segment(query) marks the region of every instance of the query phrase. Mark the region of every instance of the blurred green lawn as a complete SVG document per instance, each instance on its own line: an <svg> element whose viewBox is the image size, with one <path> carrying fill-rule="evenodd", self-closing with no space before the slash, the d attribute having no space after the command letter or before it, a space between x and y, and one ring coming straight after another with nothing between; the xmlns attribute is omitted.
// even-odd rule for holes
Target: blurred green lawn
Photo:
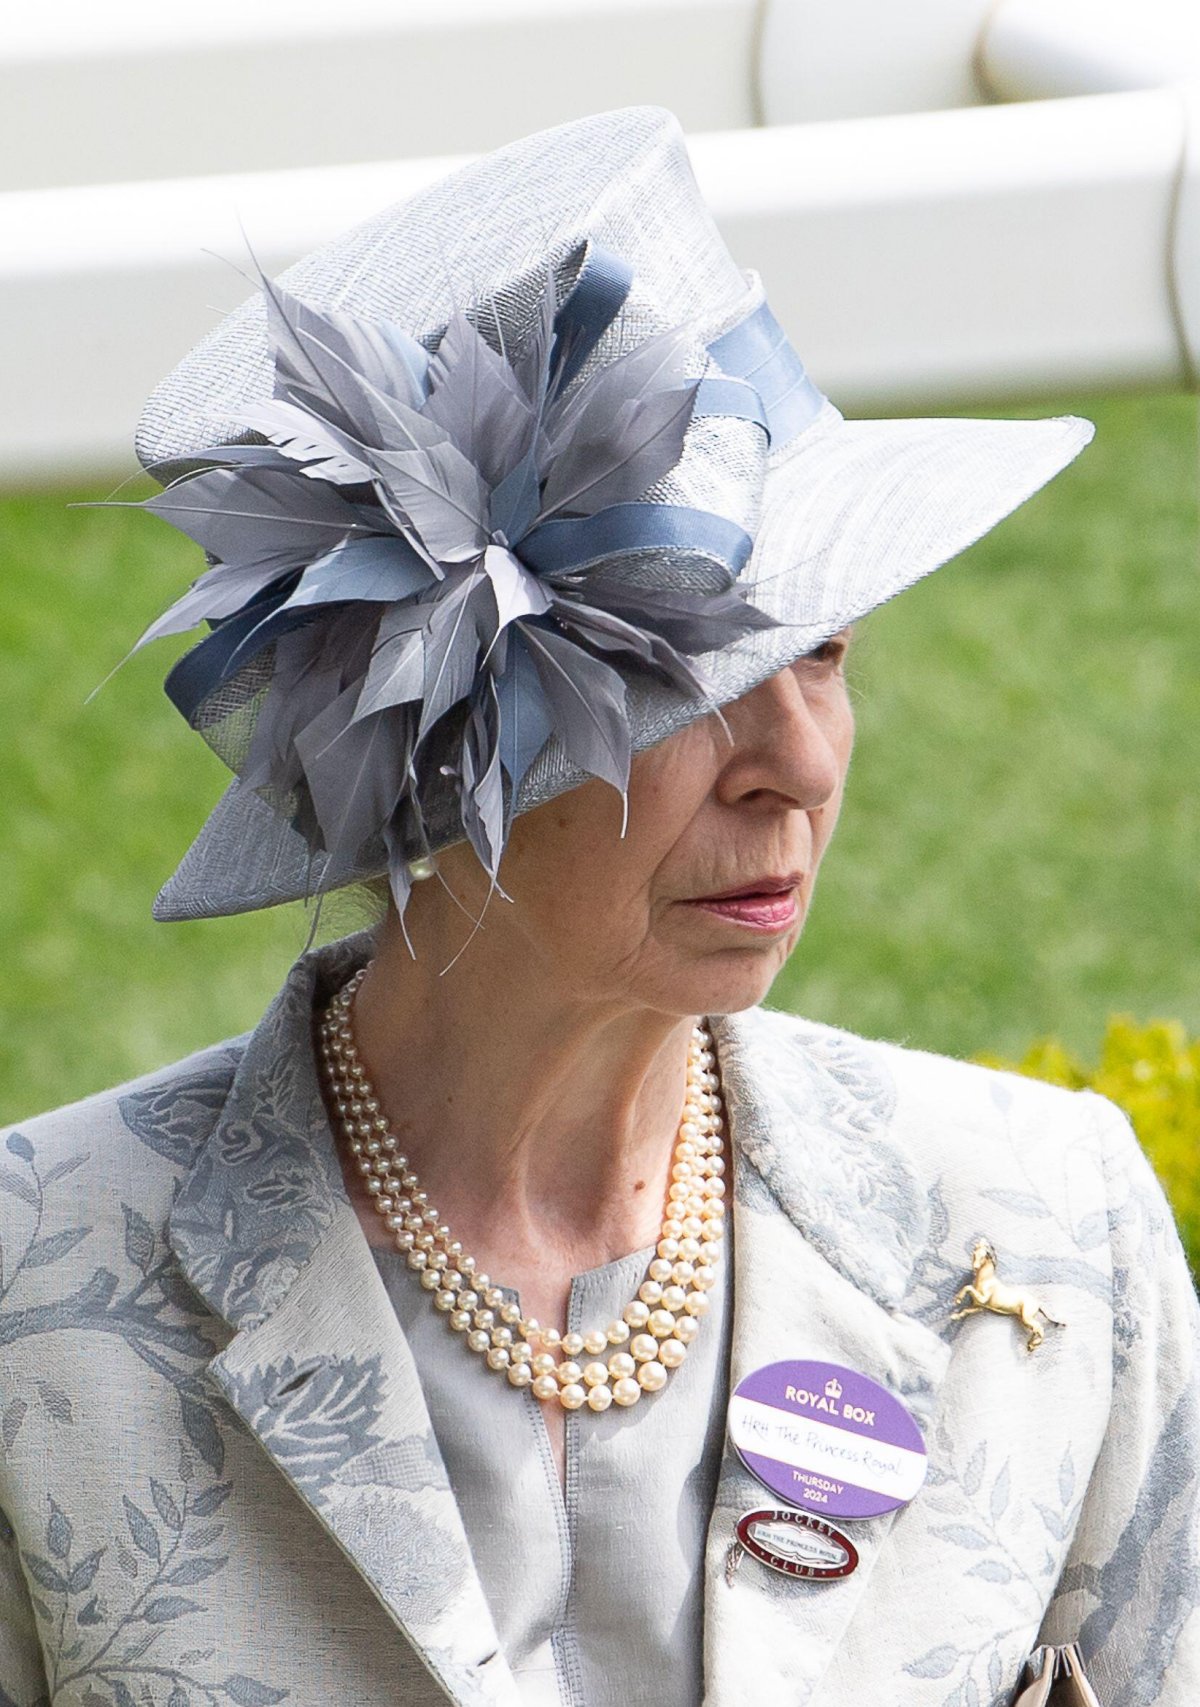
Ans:
<svg viewBox="0 0 1200 1707"><path fill-rule="evenodd" d="M1032 1038L1052 1031L1085 1056L1095 1054L1109 1012L1176 1017L1200 1031L1200 799L1200 609L1196 398L1165 396L1061 404L1098 421L1098 440L1073 468L958 562L863 624L854 675L860 734L844 818L819 887L812 923L770 1000L853 1029L947 1052L1021 1054ZM0 499L0 935L7 957L0 997L0 1119L18 1118L121 1080L253 1023L308 933L301 909L189 925L155 926L148 907L223 785L223 768L178 719L159 689L173 649L161 644L134 658L88 706L83 703L142 627L201 570L198 552L161 523L132 511L66 508L92 491Z"/></svg>

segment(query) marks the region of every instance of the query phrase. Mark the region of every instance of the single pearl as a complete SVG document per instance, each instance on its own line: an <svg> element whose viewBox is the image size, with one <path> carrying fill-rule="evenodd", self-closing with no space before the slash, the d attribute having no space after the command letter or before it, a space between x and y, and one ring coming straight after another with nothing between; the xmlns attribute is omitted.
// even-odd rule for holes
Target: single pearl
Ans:
<svg viewBox="0 0 1200 1707"><path fill-rule="evenodd" d="M582 1335L576 1332L569 1332L562 1337L561 1347L566 1357L573 1359L577 1358L582 1352L584 1348L584 1340Z"/></svg>
<svg viewBox="0 0 1200 1707"><path fill-rule="evenodd" d="M639 1289L639 1300L652 1309L661 1301L663 1290L661 1284L653 1280L646 1280Z"/></svg>
<svg viewBox="0 0 1200 1707"><path fill-rule="evenodd" d="M612 1390L613 1401L619 1406L628 1407L637 1403L641 1396L642 1390L637 1381L630 1378L622 1378L615 1381Z"/></svg>
<svg viewBox="0 0 1200 1707"><path fill-rule="evenodd" d="M556 1359L548 1353L541 1353L533 1356L531 1366L535 1376L539 1377L548 1375L552 1376L556 1367Z"/></svg>
<svg viewBox="0 0 1200 1707"><path fill-rule="evenodd" d="M470 1326L470 1319L469 1312L462 1310L453 1310L448 1317L449 1326L456 1332L465 1332Z"/></svg>
<svg viewBox="0 0 1200 1707"><path fill-rule="evenodd" d="M659 1256L649 1266L648 1273L650 1280L661 1283L665 1283L672 1279L673 1275L672 1264Z"/></svg>
<svg viewBox="0 0 1200 1707"><path fill-rule="evenodd" d="M599 1355L605 1351L608 1343L606 1334L602 1331L594 1330L586 1335L584 1339L584 1350L590 1355L594 1357Z"/></svg>
<svg viewBox="0 0 1200 1707"><path fill-rule="evenodd" d="M507 1368L507 1379L512 1386L518 1388L530 1387L533 1379L529 1364L514 1362Z"/></svg>
<svg viewBox="0 0 1200 1707"><path fill-rule="evenodd" d="M615 1354L608 1359L608 1371L614 1381L633 1376L636 1367L635 1360L628 1353L620 1352Z"/></svg>
<svg viewBox="0 0 1200 1707"><path fill-rule="evenodd" d="M675 1338L686 1346L690 1344L696 1337L699 1331L700 1323L693 1317L684 1313L677 1321L675 1333Z"/></svg>
<svg viewBox="0 0 1200 1707"><path fill-rule="evenodd" d="M420 1284L426 1291L435 1291L441 1289L441 1274L435 1267L429 1266L420 1273Z"/></svg>
<svg viewBox="0 0 1200 1707"><path fill-rule="evenodd" d="M486 1353L486 1361L490 1369L497 1371L508 1368L510 1363L510 1354L507 1348L494 1346Z"/></svg>
<svg viewBox="0 0 1200 1707"><path fill-rule="evenodd" d="M697 1292L690 1295L685 1305L685 1310L688 1315L694 1318L702 1317L710 1309L710 1300L704 1292Z"/></svg>
<svg viewBox="0 0 1200 1707"><path fill-rule="evenodd" d="M492 1328L491 1339L493 1346L507 1348L512 1345L514 1337L511 1328L504 1326Z"/></svg>
<svg viewBox="0 0 1200 1707"><path fill-rule="evenodd" d="M587 1394L585 1389L581 1384L572 1382L562 1387L559 1393L559 1402L563 1409L571 1411L577 1410L585 1404L587 1399Z"/></svg>
<svg viewBox="0 0 1200 1707"><path fill-rule="evenodd" d="M623 1313L624 1320L631 1329L639 1329L645 1326L649 1316L649 1308L644 1302L636 1300L627 1305Z"/></svg>
<svg viewBox="0 0 1200 1707"><path fill-rule="evenodd" d="M679 1257L679 1248L677 1239L664 1237L659 1242L657 1247L659 1258L665 1260L669 1265Z"/></svg>
<svg viewBox="0 0 1200 1707"><path fill-rule="evenodd" d="M651 1334L638 1334L632 1339L630 1345L630 1353L637 1362L642 1363L655 1358L658 1352L658 1342Z"/></svg>
<svg viewBox="0 0 1200 1707"><path fill-rule="evenodd" d="M566 1360L559 1364L555 1372L558 1380L565 1387L571 1385L578 1385L582 1379L582 1371L579 1364L573 1360Z"/></svg>
<svg viewBox="0 0 1200 1707"><path fill-rule="evenodd" d="M587 1405L594 1412L599 1413L608 1409L613 1402L613 1393L611 1388L604 1384L599 1384L590 1388L587 1395Z"/></svg>
<svg viewBox="0 0 1200 1707"><path fill-rule="evenodd" d="M676 1318L672 1312L666 1309L659 1309L651 1312L647 1325L648 1333L659 1340L670 1337L674 1330Z"/></svg>
<svg viewBox="0 0 1200 1707"><path fill-rule="evenodd" d="M439 1290L436 1294L434 1300L435 1307L440 1311L445 1312L453 1311L456 1300L454 1292L449 1290Z"/></svg>
<svg viewBox="0 0 1200 1707"><path fill-rule="evenodd" d="M665 1288L662 1301L662 1308L675 1314L683 1310L687 1295L682 1285L673 1285Z"/></svg>
<svg viewBox="0 0 1200 1707"><path fill-rule="evenodd" d="M490 1337L486 1331L476 1328L467 1335L466 1343L473 1352L483 1353L490 1349Z"/></svg>
<svg viewBox="0 0 1200 1707"><path fill-rule="evenodd" d="M589 1387L607 1383L609 1372L604 1363L597 1361L588 1363L583 1369L582 1374L584 1383Z"/></svg>
<svg viewBox="0 0 1200 1707"><path fill-rule="evenodd" d="M609 1324L606 1330L606 1339L610 1345L620 1345L627 1342L630 1336L630 1329L626 1321L614 1321Z"/></svg>
<svg viewBox="0 0 1200 1707"><path fill-rule="evenodd" d="M500 1312L501 1320L509 1326L515 1327L521 1321L521 1314L519 1306L514 1303L506 1303L501 1308Z"/></svg>
<svg viewBox="0 0 1200 1707"><path fill-rule="evenodd" d="M510 1358L515 1363L524 1363L532 1366L533 1353L531 1347L523 1341L517 1341L510 1347Z"/></svg>
<svg viewBox="0 0 1200 1707"><path fill-rule="evenodd" d="M659 1348L659 1361L668 1370L676 1368L683 1362L687 1354L687 1347L677 1338L668 1338L662 1342Z"/></svg>
<svg viewBox="0 0 1200 1707"><path fill-rule="evenodd" d="M701 1264L696 1269L693 1281L693 1285L697 1288L706 1291L715 1286L716 1276L714 1269L707 1265Z"/></svg>
<svg viewBox="0 0 1200 1707"><path fill-rule="evenodd" d="M532 1390L536 1398L543 1402L547 1402L557 1398L559 1391L558 1382L552 1374L534 1376L532 1383Z"/></svg>
<svg viewBox="0 0 1200 1707"><path fill-rule="evenodd" d="M638 1373L637 1380L644 1391L653 1392L660 1390L666 1383L668 1376L667 1370L659 1360L651 1360L644 1363Z"/></svg>

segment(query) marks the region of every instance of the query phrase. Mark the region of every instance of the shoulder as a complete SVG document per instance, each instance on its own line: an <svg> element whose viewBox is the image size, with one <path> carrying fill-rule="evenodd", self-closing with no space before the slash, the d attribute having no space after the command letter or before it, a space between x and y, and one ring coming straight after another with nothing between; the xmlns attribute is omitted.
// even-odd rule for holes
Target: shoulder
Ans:
<svg viewBox="0 0 1200 1707"><path fill-rule="evenodd" d="M1160 1191L1125 1114L1114 1103L1088 1090L1075 1091L955 1058L867 1038L778 1011L759 1008L740 1016L756 1039L760 1059L821 1106L822 1119L843 1149L858 1147L904 1171L929 1207L931 1239L967 1247L982 1231L1015 1241L1022 1228L1032 1245L1099 1256L1108 1243L1110 1223L1133 1196L1168 1217Z"/></svg>
<svg viewBox="0 0 1200 1707"><path fill-rule="evenodd" d="M0 1243L20 1246L31 1222L36 1223L38 1240L57 1239L56 1245L40 1244L39 1253L70 1250L71 1236L95 1225L123 1203L153 1220L166 1218L178 1178L188 1169L224 1102L246 1040L239 1038L219 1043L145 1076L0 1130Z"/></svg>
<svg viewBox="0 0 1200 1707"><path fill-rule="evenodd" d="M1126 1116L1114 1104L1092 1092L1070 1090L1012 1072L887 1041L871 1039L778 1010L756 1008L743 1017L753 1028L759 1040L775 1053L850 1090L912 1136L926 1131L929 1145L962 1148L964 1139L1003 1141L1026 1126L1073 1141L1091 1136L1099 1145L1121 1140L1128 1131Z"/></svg>

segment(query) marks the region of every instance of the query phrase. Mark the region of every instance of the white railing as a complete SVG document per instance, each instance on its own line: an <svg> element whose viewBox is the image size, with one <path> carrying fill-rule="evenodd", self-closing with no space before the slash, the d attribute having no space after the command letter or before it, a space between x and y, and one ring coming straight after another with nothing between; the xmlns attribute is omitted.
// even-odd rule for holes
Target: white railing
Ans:
<svg viewBox="0 0 1200 1707"><path fill-rule="evenodd" d="M770 0L759 30L754 0L441 0L418 7L395 0L346 0L336 13L312 0L280 6L219 0L160 19L144 0L25 11L0 42L0 153L12 181L0 198L0 482L131 471L133 426L146 393L217 316L245 296L243 229L268 272L437 176L457 157L574 113L650 98L674 106L692 130L696 172L737 257L763 273L775 308L819 383L853 413L1035 398L1069 390L1193 385L1200 365L1200 97L1195 84L1087 94L1103 76L1155 85L1188 68L1186 28L1164 59L1121 57L1116 0L1087 0L1109 33L1088 35L1077 0L853 0ZM818 83L827 108L883 99L887 54L891 54L890 102L942 108L813 121ZM980 106L987 77L1002 94L1020 93L1017 65L1074 98ZM1174 0L1142 0L1137 17L1179 22ZM910 37L888 44L902 10Z"/></svg>

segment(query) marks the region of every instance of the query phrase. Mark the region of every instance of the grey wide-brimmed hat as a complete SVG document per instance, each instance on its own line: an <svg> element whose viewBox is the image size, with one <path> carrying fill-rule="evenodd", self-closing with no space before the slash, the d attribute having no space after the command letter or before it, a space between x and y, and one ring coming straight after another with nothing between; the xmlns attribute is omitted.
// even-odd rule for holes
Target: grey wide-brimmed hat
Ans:
<svg viewBox="0 0 1200 1707"><path fill-rule="evenodd" d="M205 545L210 569L148 635L210 621L214 629L171 673L171 697L237 774L154 906L160 920L226 915L286 902L387 873L403 907L408 860L468 838L494 876L511 819L598 774L621 787L629 757L743 693L961 552L1067 465L1093 435L1081 419L847 421L814 386L771 315L758 280L736 266L699 195L677 121L659 108L633 108L570 123L503 148L371 219L291 267L213 329L151 394L137 430L137 454L168 488L147 505Z"/></svg>

